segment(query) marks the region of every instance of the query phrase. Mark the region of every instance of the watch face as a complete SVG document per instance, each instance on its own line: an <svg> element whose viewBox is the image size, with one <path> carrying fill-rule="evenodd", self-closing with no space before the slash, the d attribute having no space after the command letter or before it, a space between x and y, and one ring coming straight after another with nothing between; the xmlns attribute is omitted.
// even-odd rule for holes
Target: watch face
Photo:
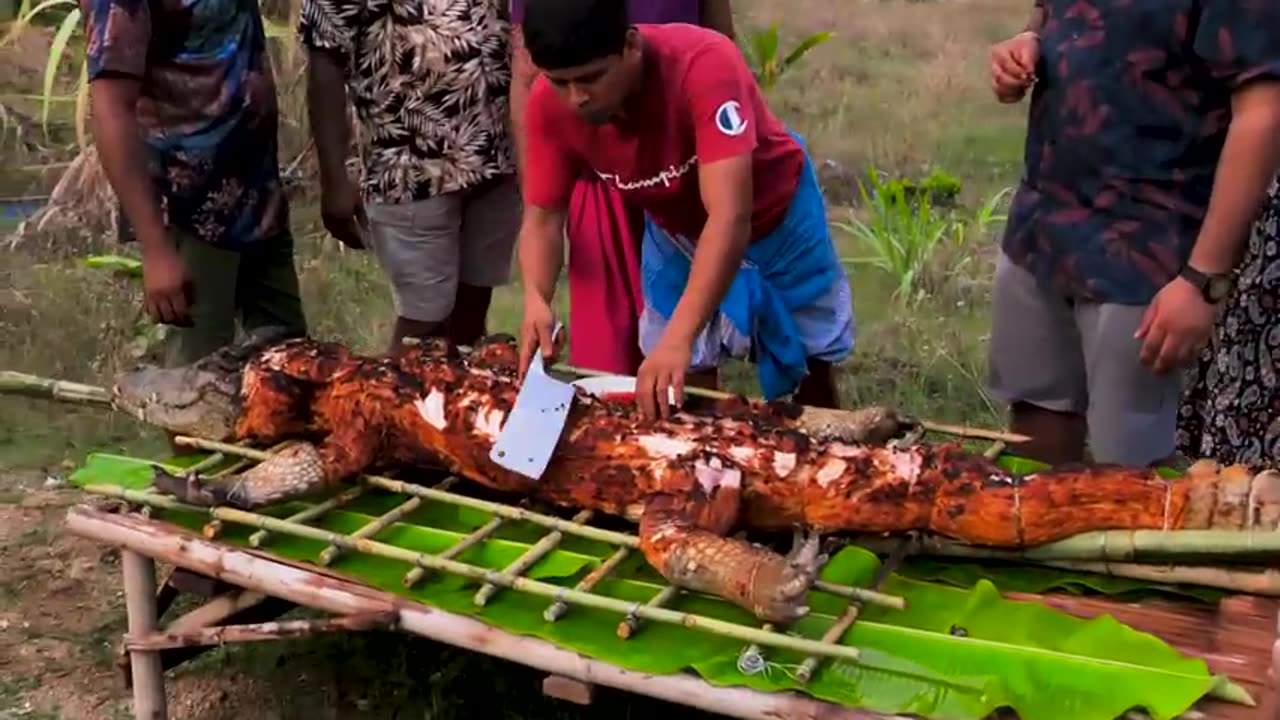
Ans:
<svg viewBox="0 0 1280 720"><path fill-rule="evenodd" d="M1220 276L1210 277L1206 288L1207 294L1213 302L1217 302L1226 298L1230 291L1231 287L1231 282L1228 277Z"/></svg>

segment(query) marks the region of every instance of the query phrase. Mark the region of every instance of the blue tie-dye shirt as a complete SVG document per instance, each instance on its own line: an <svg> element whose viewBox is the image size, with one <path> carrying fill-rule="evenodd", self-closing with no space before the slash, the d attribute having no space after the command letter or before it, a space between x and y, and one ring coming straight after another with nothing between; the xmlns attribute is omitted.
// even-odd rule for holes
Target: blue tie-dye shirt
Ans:
<svg viewBox="0 0 1280 720"><path fill-rule="evenodd" d="M168 225L212 244L232 248L279 236L288 226L288 209L280 177L277 154L278 113L274 81L266 52L265 34L257 0L80 0L87 36L87 70L90 81L105 76L130 76L142 80L137 113L150 153L151 172Z"/></svg>
<svg viewBox="0 0 1280 720"><path fill-rule="evenodd" d="M1280 77L1280 0L1036 0L1045 13L1026 141L1024 174L1012 205L1003 246L1010 259L1034 273L1045 286L1084 300L1136 305L1146 304L1162 286L1176 276L1194 244L1209 201L1218 160L1230 121L1232 91L1247 80Z"/></svg>

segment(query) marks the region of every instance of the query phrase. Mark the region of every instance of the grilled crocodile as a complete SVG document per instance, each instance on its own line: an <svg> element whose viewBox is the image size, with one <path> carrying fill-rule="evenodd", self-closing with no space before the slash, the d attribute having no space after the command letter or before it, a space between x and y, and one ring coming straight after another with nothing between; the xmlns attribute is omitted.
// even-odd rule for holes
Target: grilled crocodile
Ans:
<svg viewBox="0 0 1280 720"><path fill-rule="evenodd" d="M112 390L115 407L172 432L259 444L299 440L247 471L214 479L155 470L155 487L190 504L257 508L326 492L373 466L441 467L486 487L577 509L590 509L637 522L642 554L673 585L722 597L773 623L790 623L807 613L806 595L824 561L818 538L836 532L885 533L923 531L989 547L1026 547L1097 529L1276 526L1275 489L1253 493L1211 477L1171 483L1150 469L1109 465L1061 467L1023 476L954 443L896 445L886 442L913 422L886 409L864 409L834 438L830 414L813 421L787 403L727 399L707 413L676 412L669 419L643 420L629 403L578 394L544 477L535 481L497 466L488 456L518 393L516 344L510 336L490 336L465 352L436 341L422 344L393 358L360 356L339 343L260 333L187 367L137 367L120 374ZM729 535L737 529L796 531L795 545L786 555Z"/></svg>

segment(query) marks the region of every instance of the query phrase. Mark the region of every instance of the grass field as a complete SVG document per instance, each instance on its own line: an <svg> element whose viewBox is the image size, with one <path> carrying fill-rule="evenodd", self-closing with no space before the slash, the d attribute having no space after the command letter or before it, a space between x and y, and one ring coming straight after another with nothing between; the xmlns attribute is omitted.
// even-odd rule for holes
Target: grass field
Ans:
<svg viewBox="0 0 1280 720"><path fill-rule="evenodd" d="M1003 416L984 394L989 280L1002 207L989 204L1017 179L1025 108L998 105L987 88L987 47L1023 26L1028 4L1013 0L791 0L738 2L737 19L741 34L781 21L784 50L804 35L828 29L836 36L812 52L771 91L772 107L807 139L821 167L837 238L853 278L859 337L855 354L840 378L846 404L885 403L934 419L999 426ZM103 644L120 632L116 568L110 555L58 535L57 523L72 494L40 486L94 449L152 452L160 447L157 435L130 420L86 409L0 397L0 631L0 679L0 701L0 717L122 717L125 697L113 682ZM239 717L289 718L620 717L660 711L652 704L615 698L587 711L545 700L537 693L539 677L513 667L410 639L375 637L312 640L221 650L180 671L171 684L178 716L203 719ZM141 325L136 288L128 282L82 266L84 255L122 250L93 226L75 222L72 227L0 252L0 367L95 383L134 360ZM343 250L319 228L307 161L292 210L306 307L315 331L371 351L382 347L389 328L390 301L385 281L368 255ZM76 154L67 101L54 103L55 133L47 139L39 127L41 81L51 31L33 31L0 53L0 102L6 110L0 149L0 197L47 193L62 166ZM892 181L946 174L962 184L955 208L866 207L855 184L873 168ZM284 124L282 162L290 162L306 144L299 58L284 44L278 58ZM491 316L491 330L516 330L518 285L500 291ZM73 51L61 65L59 92L71 93L79 62ZM54 607L85 614L71 631L52 614ZM751 373L738 367L733 375L736 388L755 392ZM895 244L909 257L890 263ZM864 223L860 233L848 226L855 217ZM886 267L855 262L878 257ZM29 652L53 643L58 651Z"/></svg>

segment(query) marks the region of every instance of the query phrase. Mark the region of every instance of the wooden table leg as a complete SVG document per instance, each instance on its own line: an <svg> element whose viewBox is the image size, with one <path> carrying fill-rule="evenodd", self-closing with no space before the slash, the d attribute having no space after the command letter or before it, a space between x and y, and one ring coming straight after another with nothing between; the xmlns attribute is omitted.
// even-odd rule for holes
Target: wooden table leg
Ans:
<svg viewBox="0 0 1280 720"><path fill-rule="evenodd" d="M127 616L128 633L135 636L145 636L157 631L156 575L155 562L150 558L131 550L122 550L122 563ZM130 654L135 720L167 720L167 706L161 657L159 652L130 650Z"/></svg>

